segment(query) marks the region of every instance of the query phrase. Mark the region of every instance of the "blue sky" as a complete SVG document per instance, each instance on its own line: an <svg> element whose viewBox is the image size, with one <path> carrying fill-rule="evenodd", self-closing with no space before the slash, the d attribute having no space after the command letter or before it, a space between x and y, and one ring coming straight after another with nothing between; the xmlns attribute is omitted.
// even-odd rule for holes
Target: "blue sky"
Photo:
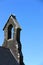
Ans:
<svg viewBox="0 0 43 65"><path fill-rule="evenodd" d="M24 58L24 61L25 65L43 65L43 0L0 0L0 46L1 46L4 40L4 35L3 28L8 19L11 14L16 15L16 17L19 23L22 28L21 34L21 38L22 50Z"/></svg>

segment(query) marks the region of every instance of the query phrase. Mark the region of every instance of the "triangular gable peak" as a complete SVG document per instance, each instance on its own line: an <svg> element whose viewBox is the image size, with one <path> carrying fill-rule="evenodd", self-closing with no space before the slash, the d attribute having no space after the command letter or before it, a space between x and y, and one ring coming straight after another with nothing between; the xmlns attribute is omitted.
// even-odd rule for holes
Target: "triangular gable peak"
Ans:
<svg viewBox="0 0 43 65"><path fill-rule="evenodd" d="M3 29L4 30L9 22L11 23L9 25L13 23L14 27L17 28L21 29L21 28L18 22L17 21L16 16L12 15L11 15L8 20ZM11 20L12 20L12 21L11 22Z"/></svg>

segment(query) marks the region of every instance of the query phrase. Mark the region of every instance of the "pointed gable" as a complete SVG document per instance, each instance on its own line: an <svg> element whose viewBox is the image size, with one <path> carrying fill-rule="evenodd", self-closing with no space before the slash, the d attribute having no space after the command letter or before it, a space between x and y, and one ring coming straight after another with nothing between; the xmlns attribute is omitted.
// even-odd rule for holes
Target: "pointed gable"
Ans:
<svg viewBox="0 0 43 65"><path fill-rule="evenodd" d="M16 25L16 28L22 29L21 28L18 22L17 21L16 16L12 15L11 15L8 20L3 29L3 31L6 27L10 19L12 19L11 23L13 20L14 25Z"/></svg>

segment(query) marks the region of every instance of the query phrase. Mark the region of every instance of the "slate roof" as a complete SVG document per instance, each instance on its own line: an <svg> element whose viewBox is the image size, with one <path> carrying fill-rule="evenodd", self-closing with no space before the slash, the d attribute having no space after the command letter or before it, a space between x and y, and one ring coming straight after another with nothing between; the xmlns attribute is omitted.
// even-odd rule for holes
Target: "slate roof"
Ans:
<svg viewBox="0 0 43 65"><path fill-rule="evenodd" d="M8 48L0 47L0 65L19 65L16 60L13 56Z"/></svg>

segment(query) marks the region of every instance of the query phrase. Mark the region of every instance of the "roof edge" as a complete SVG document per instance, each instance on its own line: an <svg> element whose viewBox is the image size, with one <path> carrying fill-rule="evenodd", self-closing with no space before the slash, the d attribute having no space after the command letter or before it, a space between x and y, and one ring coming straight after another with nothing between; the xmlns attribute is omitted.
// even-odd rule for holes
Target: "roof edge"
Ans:
<svg viewBox="0 0 43 65"><path fill-rule="evenodd" d="M16 19L16 15L15 17L13 14L11 14L8 19L4 27L3 26L3 30L4 30L8 22L11 17L11 16Z"/></svg>

